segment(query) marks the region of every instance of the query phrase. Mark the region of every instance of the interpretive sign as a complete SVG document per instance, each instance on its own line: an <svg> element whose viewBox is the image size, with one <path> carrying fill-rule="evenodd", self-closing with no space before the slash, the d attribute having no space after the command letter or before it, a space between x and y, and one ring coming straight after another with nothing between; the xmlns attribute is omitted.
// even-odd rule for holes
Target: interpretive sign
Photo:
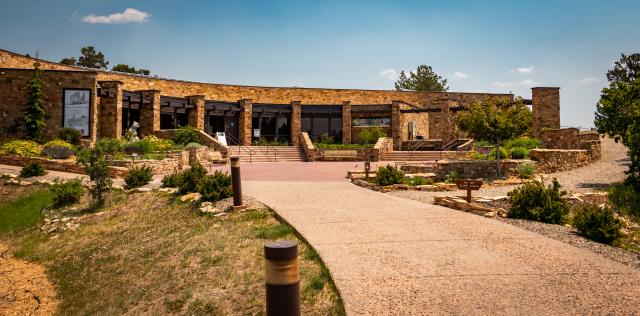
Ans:
<svg viewBox="0 0 640 316"><path fill-rule="evenodd" d="M456 184L459 189L463 190L467 190L467 202L471 203L472 199L470 198L472 197L471 192L473 190L479 190L484 182L482 180L464 179L458 179L460 180L456 180Z"/></svg>
<svg viewBox="0 0 640 316"><path fill-rule="evenodd" d="M90 132L90 119L91 89L64 89L63 92L64 103L63 112L63 127L73 128L81 132L82 136L89 136Z"/></svg>

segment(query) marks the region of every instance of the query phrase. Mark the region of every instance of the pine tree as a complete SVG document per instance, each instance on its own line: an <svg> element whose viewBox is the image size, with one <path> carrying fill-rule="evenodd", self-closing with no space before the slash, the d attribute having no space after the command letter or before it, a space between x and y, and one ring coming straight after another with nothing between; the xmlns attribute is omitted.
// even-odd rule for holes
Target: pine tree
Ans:
<svg viewBox="0 0 640 316"><path fill-rule="evenodd" d="M36 141L41 141L43 137L46 124L45 120L46 112L46 106L44 89L42 80L41 79L41 69L39 68L40 64L37 62L34 63L34 76L29 82L27 86L28 93L27 102L24 112L24 116L23 121L25 129L25 138Z"/></svg>

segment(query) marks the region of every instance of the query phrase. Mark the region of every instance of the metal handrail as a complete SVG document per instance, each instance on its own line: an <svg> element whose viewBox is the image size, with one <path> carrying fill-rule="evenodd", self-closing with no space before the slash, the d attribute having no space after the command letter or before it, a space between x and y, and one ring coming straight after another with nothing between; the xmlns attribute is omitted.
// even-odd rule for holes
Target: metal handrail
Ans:
<svg viewBox="0 0 640 316"><path fill-rule="evenodd" d="M272 150L274 153L274 162L277 162L277 150L275 147L275 146L268 145L268 141L262 136L260 136L258 140L259 145L261 143L262 143L261 147L266 147L266 153L267 157L269 155L269 151Z"/></svg>
<svg viewBox="0 0 640 316"><path fill-rule="evenodd" d="M257 153L252 149L246 146L241 144L240 140L234 137L234 136L230 134L228 135L224 135L229 138L233 141L238 144L238 154L240 154L240 151L243 150L249 154L250 161L248 162L252 163L252 156ZM230 148L231 153L233 153L233 150Z"/></svg>
<svg viewBox="0 0 640 316"><path fill-rule="evenodd" d="M424 139L420 139L420 140L411 146L410 151L410 159L408 160L412 161L413 155L413 154L417 149L421 148L424 143Z"/></svg>

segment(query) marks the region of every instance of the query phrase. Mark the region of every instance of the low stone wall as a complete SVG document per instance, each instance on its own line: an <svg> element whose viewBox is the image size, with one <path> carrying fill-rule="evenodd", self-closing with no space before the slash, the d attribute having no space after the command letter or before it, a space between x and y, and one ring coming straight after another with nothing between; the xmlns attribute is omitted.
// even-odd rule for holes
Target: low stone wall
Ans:
<svg viewBox="0 0 640 316"><path fill-rule="evenodd" d="M546 173L569 170L584 166L595 160L590 156L589 151L581 149L532 149L529 154L531 158L537 162L538 170Z"/></svg>
<svg viewBox="0 0 640 316"><path fill-rule="evenodd" d="M408 173L416 173L420 174L427 173L432 173L436 174L438 179L442 179L448 174L452 172L458 173L461 178L492 180L497 179L497 162L492 160L441 160L436 163L415 165L404 165L399 168ZM501 170L503 177L516 173L516 169L519 165L527 163L534 164L536 162L529 160L518 160L508 159L500 161Z"/></svg>
<svg viewBox="0 0 640 316"><path fill-rule="evenodd" d="M599 141L599 134L594 131L581 131L577 128L565 128L563 129L555 129L545 130L540 132L541 142L543 148L552 149L584 149L582 143L592 141Z"/></svg>
<svg viewBox="0 0 640 316"><path fill-rule="evenodd" d="M57 171L81 174L86 174L85 168L80 164L76 163L75 159L59 160L50 159L38 157L23 157L15 155L0 154L0 164L3 164L17 166L24 166L33 162L39 162L45 170ZM110 177L123 178L128 172L128 168L126 168L115 166L110 166Z"/></svg>
<svg viewBox="0 0 640 316"><path fill-rule="evenodd" d="M300 146L301 146L306 157L306 161L311 162L315 161L315 148L307 132L304 132L300 133Z"/></svg>
<svg viewBox="0 0 640 316"><path fill-rule="evenodd" d="M228 148L221 143L216 139L212 137L206 133L198 130L198 137L200 142L204 145L208 147L220 152L223 158L227 158ZM171 139L177 130L178 129L172 129L168 130L160 130L154 132L155 136L166 139Z"/></svg>
<svg viewBox="0 0 640 316"><path fill-rule="evenodd" d="M139 167L144 166L151 167L155 175L156 174L166 174L171 173L176 170L182 170L184 166L181 159L171 158L165 158L167 159L159 160L140 159L138 160L113 160L109 161L109 165L129 169L133 167Z"/></svg>
<svg viewBox="0 0 640 316"><path fill-rule="evenodd" d="M300 133L300 142L307 161L379 161L382 153L391 148L392 139L387 137L379 138L373 148L363 149L324 149L316 148L310 139L307 132Z"/></svg>

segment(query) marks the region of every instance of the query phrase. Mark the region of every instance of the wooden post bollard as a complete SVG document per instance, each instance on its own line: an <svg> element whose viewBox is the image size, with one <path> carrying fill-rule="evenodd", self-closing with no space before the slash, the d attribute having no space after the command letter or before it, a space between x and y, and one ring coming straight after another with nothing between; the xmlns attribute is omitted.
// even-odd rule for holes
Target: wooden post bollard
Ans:
<svg viewBox="0 0 640 316"><path fill-rule="evenodd" d="M232 185L233 195L233 210L245 209L245 205L243 204L241 184L241 180L239 160L239 156L230 156L231 166Z"/></svg>
<svg viewBox="0 0 640 316"><path fill-rule="evenodd" d="M296 242L292 241L283 240L281 241L268 242L264 245L265 265L266 305L266 316L297 316L301 314L300 303L300 278L299 273L298 250Z"/></svg>
<svg viewBox="0 0 640 316"><path fill-rule="evenodd" d="M370 165L370 161L366 161L364 166L365 168L365 175L366 179L369 179L369 175L371 166Z"/></svg>

